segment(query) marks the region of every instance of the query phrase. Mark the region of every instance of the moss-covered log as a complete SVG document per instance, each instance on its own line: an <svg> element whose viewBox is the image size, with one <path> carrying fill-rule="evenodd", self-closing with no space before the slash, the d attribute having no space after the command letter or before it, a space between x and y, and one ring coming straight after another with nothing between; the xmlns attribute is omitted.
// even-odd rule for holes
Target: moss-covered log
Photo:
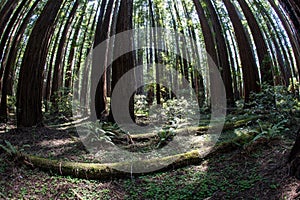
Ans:
<svg viewBox="0 0 300 200"><path fill-rule="evenodd" d="M234 122L225 122L224 126L223 127L223 131L225 131L233 129L244 126L250 123L255 121L255 120L264 118L266 116L256 115L258 116L253 116L243 119L238 120ZM130 135L133 140L138 142L140 141L149 140L157 137L157 133L145 133L143 134L136 134ZM206 134L209 128L213 128L211 126L207 125L206 126L192 127L188 127L189 131L195 131L196 136L197 135L201 135ZM187 129L185 128L180 128L175 130L176 133L179 134ZM124 136L117 138L120 140L127 140L127 136L126 135L122 135Z"/></svg>
<svg viewBox="0 0 300 200"><path fill-rule="evenodd" d="M146 173L134 173L122 171L116 169L129 169L132 164L128 162L110 163L105 164L95 163L90 163L74 162L55 160L40 157L36 156L17 153L17 154L14 156L18 158L13 160L21 161L25 165L31 168L38 168L44 171L54 173L65 176L72 176L72 177L88 179L106 180L129 177L133 175L141 175L171 170L178 168L200 163L204 160L217 154L233 150L238 148L241 146L237 143L243 144L248 142L252 140L255 135L251 133L244 135L240 136L230 141L217 144L208 154L201 155L198 150L194 150L189 152L161 158L139 161L139 165L147 166L152 169L154 169L162 163L170 163L161 168L157 168L157 170L150 171Z"/></svg>
<svg viewBox="0 0 300 200"><path fill-rule="evenodd" d="M119 178L129 177L133 175L139 175L151 173L161 171L165 171L189 165L194 164L200 163L203 159L198 152L197 150L185 153L167 157L148 160L143 161L139 161L141 166L141 164L150 168L154 168L158 165L164 162L175 161L168 165L158 170L144 173L133 173L117 170L123 168L127 169L133 164L128 162L110 163L104 164L94 163L90 163L74 162L55 160L40 157L31 155L18 154L18 160L23 162L27 166L31 168L38 168L44 171L50 172L58 174L65 176L70 176L78 178L91 179L104 180L108 180L112 179Z"/></svg>

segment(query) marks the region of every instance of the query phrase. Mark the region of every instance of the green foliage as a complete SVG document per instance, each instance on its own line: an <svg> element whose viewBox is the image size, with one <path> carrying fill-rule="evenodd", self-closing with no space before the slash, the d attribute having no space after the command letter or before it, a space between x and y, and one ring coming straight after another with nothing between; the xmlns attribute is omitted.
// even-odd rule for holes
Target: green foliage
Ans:
<svg viewBox="0 0 300 200"><path fill-rule="evenodd" d="M0 144L0 148L2 148L5 152L11 156L16 155L18 151L17 150L10 142L5 140L4 143L5 141L5 145Z"/></svg>
<svg viewBox="0 0 300 200"><path fill-rule="evenodd" d="M290 93L285 87L281 86L275 86L275 87L264 84L263 83L261 92L257 94L251 94L251 99L253 100L248 106L251 108L244 110L250 114L266 114L270 115L269 119L274 125L284 120L288 120L284 123L289 123L293 116L292 111L300 109L299 105L299 101L295 98L294 94Z"/></svg>
<svg viewBox="0 0 300 200"><path fill-rule="evenodd" d="M191 119L190 117L194 114L195 114L196 111L193 106L192 103L188 102L188 100L184 98L179 98L181 99L171 99L167 101L163 104L163 108L161 113L166 117L166 121L168 121L168 123L173 125L175 127L179 125L181 123L186 123L190 121Z"/></svg>
<svg viewBox="0 0 300 200"><path fill-rule="evenodd" d="M283 135L283 131L284 132L289 130L289 128L286 128L286 124L288 121L289 120L284 120L279 122L275 124L267 124L267 122L262 122L261 120L257 120L260 130L257 131L255 130L252 131L258 134L253 138L249 144L253 143L258 140L263 138L268 140L273 139L277 137L279 137Z"/></svg>
<svg viewBox="0 0 300 200"><path fill-rule="evenodd" d="M51 111L55 113L60 113L65 116L67 117L71 117L72 115L72 94L70 90L71 89L65 88L61 88L58 92L54 94L54 99L55 105L52 105L51 107Z"/></svg>
<svg viewBox="0 0 300 200"><path fill-rule="evenodd" d="M89 137L91 142L99 141L103 141L108 142L112 144L113 144L111 138L115 136L115 134L109 131L105 131L103 128L103 123L101 123L98 121L94 122L90 122L85 126L86 128L85 132L86 132L88 137Z"/></svg>
<svg viewBox="0 0 300 200"><path fill-rule="evenodd" d="M246 191L251 188L254 187L257 182L262 180L262 177L256 173L254 165L252 170L245 172L240 171L234 163L223 168L217 169L213 167L207 171L202 171L190 168L164 173L159 173L154 175L141 177L137 180L128 180L124 181L125 188L129 194L124 199L172 199L176 200L183 199L203 199L212 197L215 193L223 193L225 199L232 199L238 196L237 193ZM231 178L235 176L235 180Z"/></svg>
<svg viewBox="0 0 300 200"><path fill-rule="evenodd" d="M158 142L157 148L162 147L160 146L164 144L168 141L173 139L172 138L176 135L173 128L172 128L168 126L164 127L161 129L162 130L158 132L159 140L159 144Z"/></svg>
<svg viewBox="0 0 300 200"><path fill-rule="evenodd" d="M144 95L135 95L135 99L134 97L135 103L135 114L144 114L148 115L149 109L149 107L147 105L146 96Z"/></svg>
<svg viewBox="0 0 300 200"><path fill-rule="evenodd" d="M7 105L8 109L13 110L15 108L16 104L16 96L7 96Z"/></svg>
<svg viewBox="0 0 300 200"><path fill-rule="evenodd" d="M294 119L295 112L300 110L299 103L298 99L294 97L294 94L288 91L285 87L281 86L275 86L275 87L264 84L263 83L261 92L257 94L251 94L251 98L253 101L249 104L250 108L245 109L247 115L259 114L263 114L267 118L260 120L260 119L256 121L258 125L258 129L253 129L249 131L256 133L256 135L250 142L246 143L244 147L248 147L253 144L284 136L284 132L286 134Z"/></svg>

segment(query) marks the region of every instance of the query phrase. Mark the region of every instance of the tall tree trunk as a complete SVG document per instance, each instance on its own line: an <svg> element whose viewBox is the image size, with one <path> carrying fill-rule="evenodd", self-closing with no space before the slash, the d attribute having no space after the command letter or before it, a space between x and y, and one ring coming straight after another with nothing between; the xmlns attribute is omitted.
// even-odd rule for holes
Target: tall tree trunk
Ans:
<svg viewBox="0 0 300 200"><path fill-rule="evenodd" d="M82 61L82 57L84 57L84 53L83 51L85 43L88 33L88 27L86 26L84 26L84 30L81 30L82 34L81 39L82 37L82 41L81 43L78 51L79 53L77 60L77 62L75 66L74 67L74 71L72 79L72 85L75 84L73 88L75 88L79 89L79 83L77 80L75 83L75 78L80 76L81 67ZM87 25L88 24L94 23L95 19L93 19L93 14L95 11L95 6L94 4L92 8L89 12L89 16L87 21ZM78 96L78 91L76 90L72 92L74 96ZM96 10L97 12L99 8L96 8Z"/></svg>
<svg viewBox="0 0 300 200"><path fill-rule="evenodd" d="M209 82L210 88L209 86L210 92L210 97L211 103L214 103L217 98L219 92L217 91L221 88L216 87L215 78L218 75L214 74L215 70L212 69L217 66L218 61L217 54L215 47L215 41L208 22L206 18L205 19L205 14L202 6L198 0L193 0L194 4L195 4L198 15L200 21L201 27L203 33L206 51L208 55L207 56L208 67L209 71L208 76L209 74Z"/></svg>
<svg viewBox="0 0 300 200"><path fill-rule="evenodd" d="M155 47L158 47L157 35L156 31L154 31L152 32L154 47L154 60L156 83L157 81L156 88L156 101L158 105L161 104L161 93L160 84L158 84L160 79L160 70L158 66L159 60L159 53L157 48ZM155 23L154 13L153 9L153 5L151 0L148 1L149 5L150 16L151 22L151 26L153 27L157 27L157 23Z"/></svg>
<svg viewBox="0 0 300 200"><path fill-rule="evenodd" d="M247 20L247 22L249 26L252 33L252 34L256 48L259 61L260 65L260 69L262 81L263 82L267 83L269 85L274 85L273 79L272 68L272 64L269 53L268 52L268 48L266 43L262 32L251 10L245 0L238 0L239 3Z"/></svg>
<svg viewBox="0 0 300 200"><path fill-rule="evenodd" d="M285 10L289 16L290 19L293 25L295 31L296 31L298 43L300 42L300 28L299 30L300 24L300 7L299 0L281 0L279 1L282 6Z"/></svg>
<svg viewBox="0 0 300 200"><path fill-rule="evenodd" d="M17 26L18 26L17 19L21 13L27 1L22 1L20 5L17 8L14 13L11 17L9 23L8 23L4 32L1 39L1 36L0 34L1 41L0 42L0 57L1 63L0 74L0 78L1 80L3 75L4 69L4 60L5 54L4 56L5 48L6 45L6 49L10 47L9 44L10 39L9 41L10 34L14 31L16 25ZM1 86L3 85L1 84L0 84Z"/></svg>
<svg viewBox="0 0 300 200"><path fill-rule="evenodd" d="M18 127L27 127L39 125L42 125L43 116L42 115L42 100L43 78L44 68L48 51L49 41L53 35L54 29L54 23L63 0L57 0L55 1L49 1L46 5L40 16L39 16L30 36L23 58L20 70L17 93L17 123Z"/></svg>
<svg viewBox="0 0 300 200"><path fill-rule="evenodd" d="M79 37L79 35L78 35L81 28L82 22L84 17L84 13L86 10L86 2L83 6L81 15L80 15L75 27L75 29L74 31L71 45L67 63L66 74L64 87L67 88L71 89L72 85L72 68L75 62L74 63L75 55L75 51L76 47Z"/></svg>
<svg viewBox="0 0 300 200"><path fill-rule="evenodd" d="M5 5L3 7L0 12L0 38L2 34L8 21L12 14L15 8L18 4L21 1L19 0L11 0L7 1ZM22 0L25 2L28 0Z"/></svg>
<svg viewBox="0 0 300 200"><path fill-rule="evenodd" d="M283 14L277 6L274 1L275 0L268 0L270 3L272 7L275 11L277 15L282 23L289 38L291 43L294 55L296 60L296 65L299 73L300 71L300 46L299 42L295 37L291 28L285 18ZM300 80L300 72L298 75ZM299 27L298 28L299 30Z"/></svg>
<svg viewBox="0 0 300 200"><path fill-rule="evenodd" d="M12 72L15 62L16 62L17 52L20 45L20 42L27 26L30 19L36 7L40 1L41 0L36 0L27 13L22 22L17 32L11 45L11 48L6 62L3 80L3 83L0 110L0 119L6 121L7 119L7 102L8 86L8 82L9 76L12 76Z"/></svg>
<svg viewBox="0 0 300 200"><path fill-rule="evenodd" d="M224 35L221 34L225 32L222 29L221 24L215 9L214 9L213 5L210 0L205 0L206 3L211 17L213 28L214 26L214 31L218 56L218 63L219 67L221 70L222 77L224 82L226 93L227 102L227 106L232 107L234 106L234 99L232 83L231 71L230 70L229 55L226 47L227 47L224 36Z"/></svg>
<svg viewBox="0 0 300 200"><path fill-rule="evenodd" d="M134 68L134 58L132 52L125 54L121 56L113 62L112 67L112 94L114 91L114 89L117 83L124 74L133 68ZM133 0L121 0L117 19L116 28L116 34L120 33L124 31L132 29L133 9ZM121 93L122 94L118 94L120 98L125 97L127 92L126 88L132 89L133 86L134 88L135 83L134 76L132 76L132 82L125 86L124 87ZM130 115L132 120L135 121L134 110L134 100L133 96L132 96L129 101L129 113ZM127 41L130 41L126 44L133 45L133 41L132 40L131 35L128 35ZM115 122L114 118L112 114L112 109L110 109L109 120L110 121ZM129 47L128 46L124 46L122 47L122 44L117 44L119 45L114 47L116 48L123 48L128 49ZM127 115L127 113L124 113L120 112L120 115L124 114ZM122 110L126 110L126 108L120 108ZM123 99L126 100L128 99Z"/></svg>
<svg viewBox="0 0 300 200"><path fill-rule="evenodd" d="M103 68L103 73L98 75L101 76L100 80L101 81L97 84L95 96L93 93L91 98L95 98L95 103L96 104L92 105L91 112L93 112L95 108L97 119L98 119L102 120L106 118L108 113L107 106L107 76L106 70L107 60L109 48L109 44L110 43L106 42L106 49L104 58L101 62L96 65L93 64L93 69L91 70L95 70L94 67L99 67ZM95 37L94 48L95 48L101 43L108 39L110 35L110 31L112 20L112 15L114 0L109 0L103 20L98 18L98 22L96 30ZM102 17L101 15L98 17ZM94 55L92 56L96 56L98 55ZM92 74L94 74L93 71ZM93 85L92 88L94 87Z"/></svg>
<svg viewBox="0 0 300 200"><path fill-rule="evenodd" d="M51 91L52 98L51 99L54 104L56 104L55 95L56 95L60 96L61 94L59 91L62 86L63 78L63 71L64 73L63 66L64 66L63 59L66 45L66 41L70 27L76 13L76 11L79 5L79 0L76 0L76 1L73 6L65 24L64 28L61 35L60 41L58 45L58 48L56 56L53 74L52 86Z"/></svg>
<svg viewBox="0 0 300 200"><path fill-rule="evenodd" d="M247 36L245 32L243 24L241 22L234 6L230 1L231 0L223 0L234 28L235 34L237 41L240 54L241 63L242 67L243 75L245 98L245 103L249 103L250 101L250 94L251 92L256 93L260 91L258 70L255 61L251 46Z"/></svg>

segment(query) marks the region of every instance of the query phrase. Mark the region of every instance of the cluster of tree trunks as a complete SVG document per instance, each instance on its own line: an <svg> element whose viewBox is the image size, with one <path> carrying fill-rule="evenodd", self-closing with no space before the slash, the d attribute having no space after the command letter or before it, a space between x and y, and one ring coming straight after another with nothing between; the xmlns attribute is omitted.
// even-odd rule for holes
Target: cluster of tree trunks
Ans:
<svg viewBox="0 0 300 200"><path fill-rule="evenodd" d="M1 66L0 70L1 94L0 116L3 122L7 119L8 96L14 96L14 88L16 88L16 94L17 120L18 126L31 126L42 125L43 117L43 102L47 111L50 100L55 107L58 103L56 98L69 93L60 91L64 86L70 90L73 86L82 90L87 89L87 84L74 86L74 80L80 77L81 70L87 72L81 65L91 49L88 45L95 47L113 35L139 26L172 28L183 35L191 38L199 43L203 42L209 56L208 69L214 62L221 73L225 87L228 107L233 107L236 100L243 96L245 103L251 101L250 94L260 92L261 84L265 83L272 86L278 84L292 85L295 94L297 90L294 78L299 81L300 52L299 37L299 7L295 0L281 0L279 6L272 0L265 2L269 6L262 6L263 3L257 0L252 4L245 0L234 2L230 0L223 0L221 7L210 0L202 2L195 0L190 2L173 0L168 2L168 12L162 11L163 1L154 2L150 0L143 2L134 2L130 0L105 0L91 6L86 0L79 0L69 1L61 0L53 2L36 0L26 1L11 0L1 2L0 9L0 46ZM90 108L100 120L106 120L115 121L112 112L108 113L107 97L111 94L120 78L137 64L149 64L158 63L172 65L177 74L168 78L170 82L175 88L180 87L181 80L186 79L196 92L200 105L209 104L209 97L214 95L214 81L208 77L213 74L203 74L195 69L195 65L201 65L203 61L199 54L199 45L192 43L186 45L185 41L175 37L173 44L158 36L157 31L151 31L145 36L146 42L150 48L134 51L122 56L114 61L110 68L101 75L95 94L91 94L94 100ZM150 106L156 98L157 105L171 97L175 97L170 89L156 84L148 87L143 87L144 92L139 89L139 94L147 93ZM169 69L160 67L156 65L149 65L146 70L158 83ZM121 48L109 43L105 54L108 55ZM177 49L177 55L157 49L164 46ZM135 72L132 84L143 79L144 72ZM133 95L129 102L131 119L135 120ZM195 8L199 18L199 27L195 22L192 13ZM80 100L86 103L90 98L83 95ZM105 67L108 60L103 60L99 67ZM138 42L130 39L133 47ZM134 13L140 17L134 18Z"/></svg>

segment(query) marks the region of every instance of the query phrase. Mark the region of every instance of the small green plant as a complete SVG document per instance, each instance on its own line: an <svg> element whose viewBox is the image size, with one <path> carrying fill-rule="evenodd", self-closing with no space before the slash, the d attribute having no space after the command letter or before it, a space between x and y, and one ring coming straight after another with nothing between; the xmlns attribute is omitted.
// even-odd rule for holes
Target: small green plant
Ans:
<svg viewBox="0 0 300 200"><path fill-rule="evenodd" d="M10 142L5 140L6 141L4 141L6 145L4 145L0 144L0 148L2 148L5 152L11 156L16 155L18 151L17 150Z"/></svg>
<svg viewBox="0 0 300 200"><path fill-rule="evenodd" d="M272 86L264 84L262 86L262 91L259 93L252 93L249 98L253 100L247 105L251 108L246 111L258 114L257 113L271 114L273 119L274 116L276 120L279 117L284 117L280 119L283 119L287 117L290 117L290 111L293 109L299 108L298 106L298 102L297 98L295 98L294 94L288 91L285 87L281 86Z"/></svg>
<svg viewBox="0 0 300 200"><path fill-rule="evenodd" d="M71 117L72 115L72 92L67 88L61 88L59 91L55 92L52 98L55 100L52 102L47 102L48 107L49 111L49 115L53 115L57 116L58 112L60 114L59 118L61 119ZM53 103L54 102L56 103Z"/></svg>
<svg viewBox="0 0 300 200"><path fill-rule="evenodd" d="M90 122L86 125L86 129L85 132L87 133L87 137L90 138L90 142L101 141L106 140L104 141L108 142L112 143L111 136L112 138L112 134L110 131L108 135L107 133L108 132L103 129L103 123L101 123L98 121L95 122Z"/></svg>
<svg viewBox="0 0 300 200"><path fill-rule="evenodd" d="M286 128L286 124L288 121L289 120L284 120L275 124L268 124L266 125L267 122L262 122L261 120L257 120L257 122L259 126L259 130L253 130L251 131L257 134L250 142L245 145L246 148L257 141L262 139L267 141L281 136L282 135L283 135L282 133L289 130L290 129Z"/></svg>
<svg viewBox="0 0 300 200"><path fill-rule="evenodd" d="M158 132L159 140L159 144L158 142L157 148L162 147L160 146L164 144L169 140L173 140L171 139L175 136L175 132L174 129L168 126L167 126L163 128L162 129L162 130Z"/></svg>

